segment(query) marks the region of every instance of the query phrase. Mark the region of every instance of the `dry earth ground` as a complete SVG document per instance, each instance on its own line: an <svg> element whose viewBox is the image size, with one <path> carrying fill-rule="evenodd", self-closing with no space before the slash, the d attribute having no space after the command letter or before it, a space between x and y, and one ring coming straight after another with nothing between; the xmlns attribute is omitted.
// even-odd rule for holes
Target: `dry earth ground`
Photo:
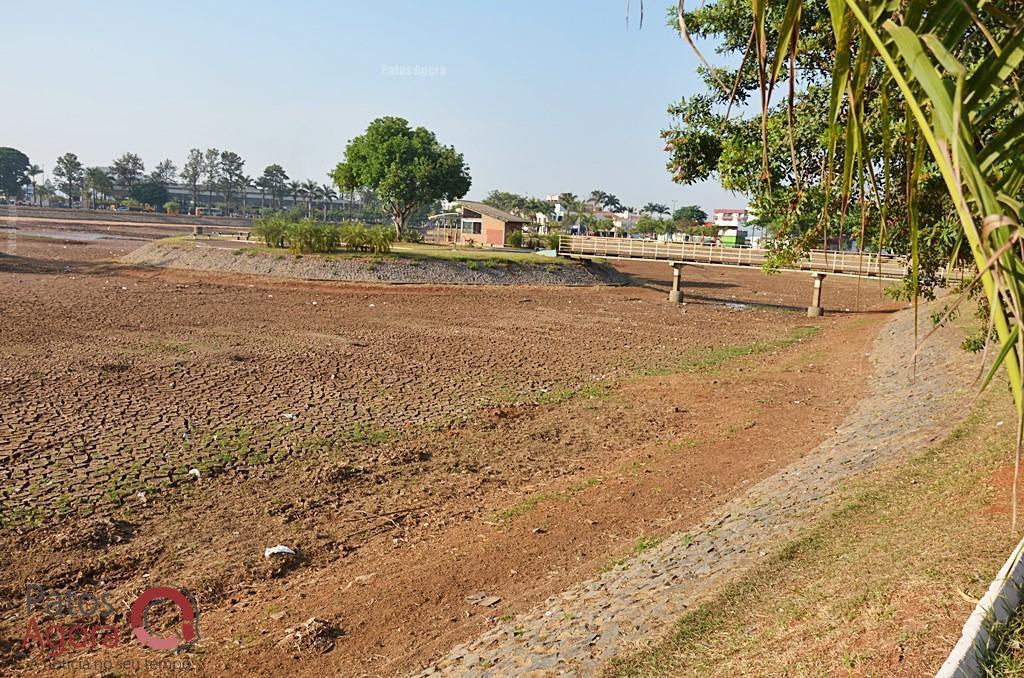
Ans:
<svg viewBox="0 0 1024 678"><path fill-rule="evenodd" d="M203 674L393 675L413 670L506 615L519 612L629 553L640 538L656 538L684 528L748 485L800 456L829 434L862 392L868 348L888 307L875 284L829 279L824 300L830 309L858 309L811 322L799 312L810 292L809 276L764 276L755 271L686 267L687 306L664 303L668 266L639 264L622 267L641 279L638 287L582 289L358 286L125 267L115 261L139 242L13 237L0 235L0 356L0 485L6 526L0 535L3 670L35 672L47 670L40 653L22 653L24 583L111 591L123 605L151 582L187 586L200 600L203 638L191 654ZM339 634L322 645L307 648L285 640L289 630L317 615ZM301 556L281 563L264 559L263 548L277 544L294 546ZM145 656L134 644L92 658ZM502 599L489 608L466 602L477 591Z"/></svg>

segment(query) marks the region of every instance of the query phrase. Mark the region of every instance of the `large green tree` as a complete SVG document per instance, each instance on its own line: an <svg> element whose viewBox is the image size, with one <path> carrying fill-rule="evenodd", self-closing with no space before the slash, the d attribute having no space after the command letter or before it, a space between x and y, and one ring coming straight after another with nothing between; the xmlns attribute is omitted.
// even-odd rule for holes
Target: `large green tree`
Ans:
<svg viewBox="0 0 1024 678"><path fill-rule="evenodd" d="M165 185L154 181L145 181L135 185L131 190L130 197L143 204L148 205L158 210L162 210L164 204L169 201L169 194Z"/></svg>
<svg viewBox="0 0 1024 678"><path fill-rule="evenodd" d="M157 165L147 178L148 181L160 184L166 186L175 182L177 175L177 167L171 159L166 159L157 164Z"/></svg>
<svg viewBox="0 0 1024 678"><path fill-rule="evenodd" d="M30 164L28 156L16 149L8 147L0 147L0 193L10 198L19 198L25 186L31 183L29 175Z"/></svg>
<svg viewBox="0 0 1024 678"><path fill-rule="evenodd" d="M720 0L699 6L684 15L691 36L717 41L719 54L731 57L738 66L701 71L706 90L670 106L671 125L662 133L669 156L668 167L675 181L688 185L715 177L725 188L745 195L756 212L758 224L794 245L780 250L787 259L806 247L844 245L850 242L869 250L884 248L907 254L917 249L919 266L916 276L908 276L898 294L907 298L917 292L931 297L948 258L957 251L962 261L967 249L956 249L954 205L934 164L923 163L915 174L916 214L910 215L906 190L886 190L894 178L909 176L919 144L912 139L904 105L898 104L899 90L880 64L848 62L844 66L860 88L853 112L848 101L832 107L836 92L845 92L843 83L832 84L837 51L829 0L802 0L790 34L797 38L788 52L758 54L751 28L757 24L752 3ZM765 50L781 41L779 30L792 0L764 0ZM780 66L777 80L759 66L764 61ZM669 23L678 30L677 5L670 9ZM764 111L743 114L755 100ZM856 121L853 134L843 134Z"/></svg>
<svg viewBox="0 0 1024 678"><path fill-rule="evenodd" d="M105 198L113 195L114 191L114 183L113 179L107 170L101 167L90 167L85 169L84 174L84 185L95 195Z"/></svg>
<svg viewBox="0 0 1024 678"><path fill-rule="evenodd" d="M236 196L242 191L245 177L244 166L244 161L239 154L226 150L220 153L220 184L226 203L231 204Z"/></svg>
<svg viewBox="0 0 1024 678"><path fill-rule="evenodd" d="M707 213L700 207L696 205L688 205L677 208L672 214L673 221L689 221L696 225L702 225L707 221L708 217Z"/></svg>
<svg viewBox="0 0 1024 678"><path fill-rule="evenodd" d="M221 152L215 148L210 148L205 151L203 159L203 169L202 171L209 197L210 204L214 204L214 194L217 189L221 187L221 183L223 175L222 171Z"/></svg>
<svg viewBox="0 0 1024 678"><path fill-rule="evenodd" d="M133 153L126 153L113 161L110 168L113 175L119 184L130 192L133 186L142 178L145 167L141 157Z"/></svg>
<svg viewBox="0 0 1024 678"><path fill-rule="evenodd" d="M271 194L271 200L273 205L280 208L282 199L287 195L288 189L289 176L281 165L277 164L271 164L266 167L261 175L256 181L256 186L267 193Z"/></svg>
<svg viewBox="0 0 1024 678"><path fill-rule="evenodd" d="M74 199L80 196L83 183L84 173L83 166L76 154L70 152L60 156L57 160L53 173L57 183L57 188L67 197L68 207L72 207Z"/></svg>
<svg viewBox="0 0 1024 678"><path fill-rule="evenodd" d="M804 236L805 244L829 244L829 236L857 240L861 246L909 248L904 195L895 192L882 196L861 192L857 176L885 170L897 176L908 166L902 107L891 106L884 117L880 113L887 94L893 94L892 83L883 81L881 70L865 72L874 82L859 101L868 115L862 138L869 157L880 159L887 154L888 163L844 168L845 148L839 143L830 152L829 107L836 47L827 0L805 0L799 16L792 80L789 71L783 68L769 98L761 99L761 74L756 56L748 50L753 22L752 3L732 0L716 0L685 13L686 25L692 37L716 41L718 52L741 65L730 68L701 69L705 91L685 98L670 106L671 125L662 133L669 156L668 167L675 181L687 185L714 178L726 188L746 196L758 215L758 222L778 234ZM773 45L780 37L773 32L782 21L791 0L765 0L766 42ZM930 223L938 223L951 207L940 189L930 203ZM754 100L766 105L766 116L749 112ZM840 126L850 117L847 107L836 110ZM677 6L671 7L669 23L678 30ZM888 221L883 225L879 208L884 199Z"/></svg>
<svg viewBox="0 0 1024 678"><path fill-rule="evenodd" d="M470 190L471 178L463 156L452 147L442 145L433 133L422 127L411 128L407 120L397 117L384 117L372 121L364 134L353 139L346 147L344 160L339 163L331 175L340 190L371 189L377 194L386 212L392 219L399 237L403 234L408 219L418 209L438 200L454 200L462 197Z"/></svg>
<svg viewBox="0 0 1024 678"><path fill-rule="evenodd" d="M190 189L192 205L193 211L198 203L200 187L203 175L204 167L204 159L203 152L197 148L192 148L189 152L185 163L180 174L182 180Z"/></svg>

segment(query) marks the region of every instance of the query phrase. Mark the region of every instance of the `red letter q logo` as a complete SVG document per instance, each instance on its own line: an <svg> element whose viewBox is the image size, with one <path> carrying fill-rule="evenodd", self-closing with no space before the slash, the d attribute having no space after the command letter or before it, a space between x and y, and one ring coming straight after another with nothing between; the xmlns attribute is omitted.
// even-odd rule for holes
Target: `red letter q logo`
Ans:
<svg viewBox="0 0 1024 678"><path fill-rule="evenodd" d="M134 634L144 646L157 650L174 650L183 645L188 645L198 640L197 610L188 596L181 591L168 587L154 587L146 590L134 601L130 609L129 621ZM182 622L181 629L182 640L177 635L163 636L154 636L145 628L145 611L150 604L159 600L168 600L178 607Z"/></svg>

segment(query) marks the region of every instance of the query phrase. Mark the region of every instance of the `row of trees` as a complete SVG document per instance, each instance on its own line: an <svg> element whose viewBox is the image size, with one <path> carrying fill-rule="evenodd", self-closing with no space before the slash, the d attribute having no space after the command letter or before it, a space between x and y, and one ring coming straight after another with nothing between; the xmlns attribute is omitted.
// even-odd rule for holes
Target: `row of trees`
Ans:
<svg viewBox="0 0 1024 678"><path fill-rule="evenodd" d="M32 186L34 199L41 204L60 193L70 206L77 200L92 204L114 202L118 189L135 202L162 208L169 199L168 187L180 181L190 190L192 206L200 205L205 193L207 204L213 204L217 197L223 197L225 206L231 208L240 207L245 192L253 188L261 190L261 207L268 205L278 209L283 208L285 198L290 197L293 205L305 204L308 217L317 209L325 217L340 196L334 185L310 180L303 181L291 180L281 164L270 164L256 180L245 173L245 160L233 151L214 149L191 149L181 170L171 159L162 160L147 174L144 160L137 154L128 152L114 159L108 167L94 166L86 168L75 153L65 153L57 159L53 171L53 184L38 184L36 178L43 172L39 166L31 163L26 155L15 148L0 148L0 194L12 199L20 198L28 186ZM359 202L375 202L369 196L361 195ZM355 196L350 196L349 202L355 202Z"/></svg>

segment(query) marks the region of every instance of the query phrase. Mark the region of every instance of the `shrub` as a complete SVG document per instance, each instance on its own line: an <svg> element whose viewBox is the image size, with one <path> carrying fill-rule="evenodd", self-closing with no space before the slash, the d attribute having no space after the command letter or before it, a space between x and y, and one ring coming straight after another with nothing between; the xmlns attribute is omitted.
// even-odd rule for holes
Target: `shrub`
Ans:
<svg viewBox="0 0 1024 678"><path fill-rule="evenodd" d="M369 229L369 238L370 250L376 254L385 254L390 252L395 238L395 231L388 227L378 226Z"/></svg>
<svg viewBox="0 0 1024 678"><path fill-rule="evenodd" d="M285 238L292 250L301 253L329 253L337 248L340 238L336 227L332 225L321 223L309 218L305 218L294 223L288 224L285 230Z"/></svg>
<svg viewBox="0 0 1024 678"><path fill-rule="evenodd" d="M546 242L548 249L552 249L557 250L559 245L560 233L548 233L544 238Z"/></svg>
<svg viewBox="0 0 1024 678"><path fill-rule="evenodd" d="M506 239L506 244L510 245L514 247L522 247L523 243L523 232L516 230L509 233Z"/></svg>
<svg viewBox="0 0 1024 678"><path fill-rule="evenodd" d="M180 208L180 204L176 201L169 201L163 204L163 208L166 213L173 215L179 214Z"/></svg>
<svg viewBox="0 0 1024 678"><path fill-rule="evenodd" d="M364 225L356 222L346 222L341 225L340 234L341 241L345 244L346 249L357 251L364 251L369 249L369 233Z"/></svg>
<svg viewBox="0 0 1024 678"><path fill-rule="evenodd" d="M424 242L424 235L419 231L411 229L407 229L403 235L402 240L409 243L420 244Z"/></svg>
<svg viewBox="0 0 1024 678"><path fill-rule="evenodd" d="M285 246L285 232L288 225L284 218L278 214L271 214L257 219L256 218L252 231L253 235L262 240L269 247L276 247L280 248Z"/></svg>

